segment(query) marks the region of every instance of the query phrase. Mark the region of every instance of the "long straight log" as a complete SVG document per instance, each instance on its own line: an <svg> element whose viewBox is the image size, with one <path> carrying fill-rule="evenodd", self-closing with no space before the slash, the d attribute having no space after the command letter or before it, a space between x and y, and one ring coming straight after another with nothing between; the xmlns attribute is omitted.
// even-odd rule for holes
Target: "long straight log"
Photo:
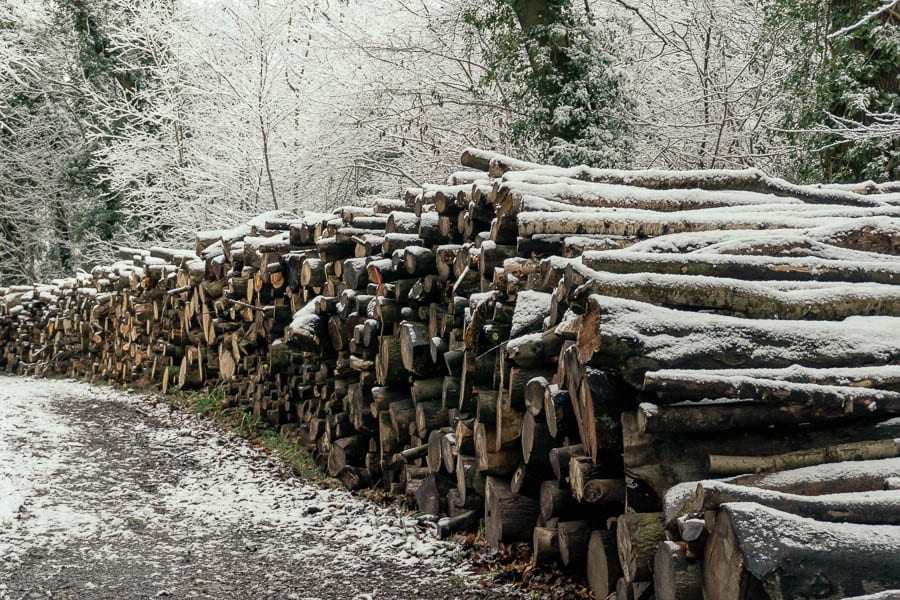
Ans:
<svg viewBox="0 0 900 600"><path fill-rule="evenodd" d="M635 252L670 253L700 252L704 253L749 255L756 254L774 254L780 252L789 252L793 255L819 256L820 258L871 259L873 253L896 255L896 250L900 242L900 232L896 230L895 220L890 217L872 217L874 218L851 219L842 223L816 226L805 229L785 229L777 231L753 229L749 230L722 230L669 234L636 242L630 247Z"/></svg>
<svg viewBox="0 0 900 600"><path fill-rule="evenodd" d="M723 229L765 229L808 228L824 224L838 224L854 218L885 216L895 216L900 213L900 209L884 206L870 208L792 205L788 208L777 204L704 209L674 213L668 213L634 209L598 208L583 208L579 211L545 212L541 209L517 214L518 235L525 237L537 234L567 234L656 236L668 233L703 231Z"/></svg>
<svg viewBox="0 0 900 600"><path fill-rule="evenodd" d="M498 215L512 215L531 210L540 210L546 212L555 212L580 208L625 208L667 212L733 206L771 205L774 201L771 196L742 191L714 192L703 190L675 190L671 189L655 190L623 185L586 182L569 179L534 175L527 181L508 181L501 184L497 193L499 202ZM781 201L780 205L803 204L800 200L786 199Z"/></svg>
<svg viewBox="0 0 900 600"><path fill-rule="evenodd" d="M717 399L715 388L709 391L714 399L698 402L683 402L662 406L650 403L640 403L637 414L639 428L646 432L702 432L808 423L827 423L876 418L900 414L900 393L850 387L802 385L798 384L780 385L776 382L757 385L746 381L728 390L736 395ZM754 398L750 400L732 400L732 398ZM747 388L758 390L755 394Z"/></svg>
<svg viewBox="0 0 900 600"><path fill-rule="evenodd" d="M858 460L809 466L773 472L732 477L727 481L730 483L795 494L810 495L818 495L830 493L864 492L885 489L885 482L900 473L900 457L869 460Z"/></svg>
<svg viewBox="0 0 900 600"><path fill-rule="evenodd" d="M745 367L786 367L793 364L822 368L848 365L878 365L900 360L900 345L894 337L881 335L884 330L900 329L900 317L856 317L839 322L823 321L801 321L755 320L717 315L704 315L658 307L650 304L595 295L590 297L577 342L578 354L582 362L606 369L620 369L628 381L639 388L647 371L684 367L698 368Z"/></svg>
<svg viewBox="0 0 900 600"><path fill-rule="evenodd" d="M677 275L709 276L751 281L782 280L832 282L866 282L895 285L900 283L900 263L889 260L877 260L874 256L868 261L859 261L824 259L809 257L788 258L784 257L704 254L662 254L644 253L627 250L620 250L587 252L581 257L585 266L596 271L624 274L644 272Z"/></svg>
<svg viewBox="0 0 900 600"><path fill-rule="evenodd" d="M698 482L693 505L700 511L717 510L720 505L730 502L753 502L785 512L822 521L893 525L900 524L900 490L890 490L837 494L827 494L816 496L804 496L728 483L715 480Z"/></svg>
<svg viewBox="0 0 900 600"><path fill-rule="evenodd" d="M630 170L604 169L579 166L568 168L538 165L494 154L488 161L495 169L491 176L504 175L504 181L519 182L543 181L547 177L604 184L626 185L655 190L676 189L698 189L706 191L733 190L753 192L800 199L808 203L846 204L852 206L867 206L880 204L879 200L855 191L794 184L779 178L768 176L758 169L660 170Z"/></svg>
<svg viewBox="0 0 900 600"><path fill-rule="evenodd" d="M770 273L774 281L747 281L730 277L724 273L718 276L659 273L608 273L580 267L586 282L577 289L568 302L574 303L591 294L596 294L624 298L664 306L713 310L754 318L840 320L852 315L871 315L900 316L900 286L875 283L855 283L781 280L777 271ZM820 272L815 270L814 275L820 276ZM584 258L591 265L590 258Z"/></svg>
<svg viewBox="0 0 900 600"><path fill-rule="evenodd" d="M850 443L768 456L744 456L710 455L708 460L710 474L736 474L780 470L850 460L863 460L900 457L900 438Z"/></svg>
<svg viewBox="0 0 900 600"><path fill-rule="evenodd" d="M766 380L770 386L788 386L792 383L825 386L851 386L855 388L873 388L900 393L900 365L882 365L866 367L842 367L826 369L808 368L794 365L786 368L727 369L694 370L690 369L664 370L646 373L642 389L655 392L660 397L679 399L702 398L714 396L731 397L749 397L744 394L758 394L759 387L750 392L731 392L744 380L755 382Z"/></svg>

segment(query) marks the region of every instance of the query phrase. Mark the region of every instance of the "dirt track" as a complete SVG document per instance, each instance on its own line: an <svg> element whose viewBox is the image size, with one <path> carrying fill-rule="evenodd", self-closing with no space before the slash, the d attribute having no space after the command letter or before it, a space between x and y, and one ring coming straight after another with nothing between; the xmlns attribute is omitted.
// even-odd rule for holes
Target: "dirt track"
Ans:
<svg viewBox="0 0 900 600"><path fill-rule="evenodd" d="M388 599L477 597L453 546L422 536L412 522L339 491L322 489L284 476L284 466L235 437L143 397L73 382L0 377L0 599L37 598L195 598Z"/></svg>

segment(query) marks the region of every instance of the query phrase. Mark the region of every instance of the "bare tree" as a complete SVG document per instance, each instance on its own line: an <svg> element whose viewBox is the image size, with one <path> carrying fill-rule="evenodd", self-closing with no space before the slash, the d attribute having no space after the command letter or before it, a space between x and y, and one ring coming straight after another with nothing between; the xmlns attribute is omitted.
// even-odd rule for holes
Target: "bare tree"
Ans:
<svg viewBox="0 0 900 600"><path fill-rule="evenodd" d="M791 150L781 142L771 126L778 121L781 84L787 70L778 51L778 31L764 29L761 4L748 0L681 0L674 2L655 0L594 0L592 7L605 27L613 23L628 30L632 45L623 55L628 57L621 66L629 75L632 96L640 103L637 119L640 124L636 142L643 165L679 168L701 168L758 166L777 173Z"/></svg>

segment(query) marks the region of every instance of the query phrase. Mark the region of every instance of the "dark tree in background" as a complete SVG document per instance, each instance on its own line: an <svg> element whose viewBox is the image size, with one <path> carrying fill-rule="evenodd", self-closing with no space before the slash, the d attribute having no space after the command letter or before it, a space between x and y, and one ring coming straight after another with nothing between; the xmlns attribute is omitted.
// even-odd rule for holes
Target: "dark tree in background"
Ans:
<svg viewBox="0 0 900 600"><path fill-rule="evenodd" d="M789 92L783 99L786 114L784 126L807 153L793 165L797 179L812 182L851 182L869 179L879 181L900 179L900 135L861 135L880 120L894 118L900 110L900 6L867 18L885 4L880 0L770 0L769 13L770 26L783 28L787 33L786 59L790 62L791 75L787 83Z"/></svg>
<svg viewBox="0 0 900 600"><path fill-rule="evenodd" d="M123 64L122 57L111 44L108 33L109 19L122 18L103 0L54 0L53 13L56 34L65 38L70 61L70 79L83 81L78 94L72 101L75 110L94 135L85 138L79 148L70 157L67 173L69 183L94 201L78 218L76 235L90 233L102 240L112 240L122 220L119 195L111 191L105 180L103 169L94 158L104 137L113 135L122 124L114 120L99 120L93 115L91 93L100 98L123 96L137 99L141 73L130 70Z"/></svg>
<svg viewBox="0 0 900 600"><path fill-rule="evenodd" d="M507 90L507 102L515 109L517 116L508 125L513 142L525 148L536 148L540 159L560 165L623 166L629 163L632 106L623 89L623 76L614 66L611 34L593 22L590 13L565 0L499 0L472 6L467 9L465 17L484 53L488 73L480 84L487 90L497 83Z"/></svg>

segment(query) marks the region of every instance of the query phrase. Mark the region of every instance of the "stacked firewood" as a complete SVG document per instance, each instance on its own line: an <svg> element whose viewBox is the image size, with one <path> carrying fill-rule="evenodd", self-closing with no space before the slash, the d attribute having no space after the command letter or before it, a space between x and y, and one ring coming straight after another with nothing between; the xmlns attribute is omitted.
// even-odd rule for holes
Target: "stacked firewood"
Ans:
<svg viewBox="0 0 900 600"><path fill-rule="evenodd" d="M222 384L228 403L267 420L313 451L323 468L351 489L381 485L433 517L438 536L483 527L489 547L528 540L535 565L556 563L586 575L596 598L850 598L900 586L900 418L900 345L900 196L881 186L797 186L753 170L676 172L547 167L469 149L447 183L408 190L400 199L383 199L326 213L267 213L235 229L199 232L193 250L121 249L119 262L49 284L0 289L0 368L27 374L56 374L172 389Z"/></svg>

